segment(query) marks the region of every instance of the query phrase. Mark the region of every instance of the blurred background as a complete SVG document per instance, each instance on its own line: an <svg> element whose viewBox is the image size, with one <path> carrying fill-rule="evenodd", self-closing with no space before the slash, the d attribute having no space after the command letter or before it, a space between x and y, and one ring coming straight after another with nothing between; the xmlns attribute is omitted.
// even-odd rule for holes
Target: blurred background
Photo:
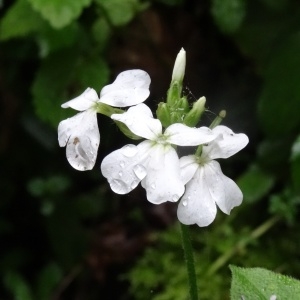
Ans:
<svg viewBox="0 0 300 300"><path fill-rule="evenodd" d="M202 96L207 96L207 110L200 123L208 126L222 108L227 110L227 116L223 123L234 131L246 133L250 139L249 145L235 156L221 163L224 174L235 180L244 192L243 204L233 210L229 217L219 211L213 224L205 228L191 227L197 269L200 299L229 299L231 274L228 265L233 264L245 267L263 267L300 279L299 246L300 156L300 2L296 0L74 0L63 1L43 0L2 1L0 3L0 156L0 300L37 300L152 299L157 300L188 299L187 281L175 204L152 205L145 199L145 191L140 187L127 195L121 196L114 194L100 172L100 163L104 156L130 141L121 134L111 120L101 114L98 118L101 138L97 162L92 171L80 172L72 169L65 157L65 148L60 148L57 141L57 126L60 121L75 114L71 109L61 109L61 104L77 96L90 86L99 92L103 86L113 81L120 71L137 68L147 71L151 77L150 96L145 103L155 110L158 103L164 100L170 83L173 65L178 52L183 47L187 53L187 63L184 93L192 103Z"/></svg>

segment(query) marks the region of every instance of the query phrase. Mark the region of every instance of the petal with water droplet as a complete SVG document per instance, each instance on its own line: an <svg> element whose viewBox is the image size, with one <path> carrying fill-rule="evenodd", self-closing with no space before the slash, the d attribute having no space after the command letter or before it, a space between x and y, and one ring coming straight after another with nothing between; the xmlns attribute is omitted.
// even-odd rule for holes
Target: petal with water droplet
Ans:
<svg viewBox="0 0 300 300"><path fill-rule="evenodd" d="M207 157L210 159L227 158L237 153L247 145L249 141L248 137L244 133L236 134L226 126L220 125L213 128L213 132L216 136L216 138L206 146L203 146L202 155L203 157Z"/></svg>
<svg viewBox="0 0 300 300"><path fill-rule="evenodd" d="M178 218L180 222L186 225L196 224L201 227L207 226L212 223L215 218L217 212L217 208L215 202L210 193L209 188L206 184L204 177L204 172L203 168L199 167L191 180L187 183L185 193L182 198L178 206L177 213Z"/></svg>
<svg viewBox="0 0 300 300"><path fill-rule="evenodd" d="M72 167L76 169L81 171L88 170L92 169L95 163L98 149L100 141L100 134L98 128L96 112L92 110L87 110L76 115L61 122L58 127L58 137L59 145L62 147L66 146L66 155L68 160Z"/></svg>
<svg viewBox="0 0 300 300"><path fill-rule="evenodd" d="M174 148L170 146L166 147L162 145L158 144L150 148L149 157L150 157L147 166L147 175L142 181L142 185L146 190L147 194L147 198L151 203L158 204L169 201L172 202L177 201L181 197L184 192L184 185L180 177L179 159L176 152Z"/></svg>
<svg viewBox="0 0 300 300"><path fill-rule="evenodd" d="M144 176L146 176L146 169L142 169L141 159L141 155L138 151L138 147L134 145L127 145L122 148L112 152L104 158L101 164L101 171L104 177L106 177L111 187L114 192L120 194L124 194L128 193L135 188ZM140 174L143 170L145 174Z"/></svg>

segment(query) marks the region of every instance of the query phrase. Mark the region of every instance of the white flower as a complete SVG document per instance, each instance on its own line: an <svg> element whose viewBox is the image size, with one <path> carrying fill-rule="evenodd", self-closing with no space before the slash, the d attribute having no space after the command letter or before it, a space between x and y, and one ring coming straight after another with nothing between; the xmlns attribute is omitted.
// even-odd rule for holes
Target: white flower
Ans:
<svg viewBox="0 0 300 300"><path fill-rule="evenodd" d="M227 158L235 154L247 145L248 141L248 137L244 134L234 134L227 126L217 126L212 131L219 136L215 139L203 147L200 158L194 155L185 156L180 159L181 176L184 183L186 183L186 191L178 206L177 214L180 222L187 225L196 224L201 227L211 224L215 218L217 210L216 204L224 213L229 214L232 208L241 204L243 196L241 191L234 181L224 175L221 170L219 163L213 159L222 158Z"/></svg>
<svg viewBox="0 0 300 300"><path fill-rule="evenodd" d="M145 71L139 70L128 70L119 74L113 83L104 87L101 91L99 99L95 89L88 88L78 97L63 104L62 107L66 108L70 107L81 112L74 116L62 121L58 127L58 140L61 147L66 146L66 155L68 160L72 167L80 171L92 169L96 160L98 147L100 142L100 135L97 122L97 103L101 102L116 107L124 107L138 104L144 101L149 95L150 76Z"/></svg>
<svg viewBox="0 0 300 300"><path fill-rule="evenodd" d="M187 146L193 146L208 142L212 140L217 136L208 128L204 127L200 128L191 128L182 124L172 124L162 134L162 124L158 119L154 119L151 111L144 103L139 105L129 108L127 112L122 114L113 114L112 119L122 122L135 134L146 139L137 146L131 144L113 152L103 159L101 166L102 175L106 177L113 191L119 194L124 194L128 193L136 187L140 181L142 185L146 190L148 200L156 205L167 201L177 202L184 192L184 184L180 177L179 159L175 150L172 145Z"/></svg>

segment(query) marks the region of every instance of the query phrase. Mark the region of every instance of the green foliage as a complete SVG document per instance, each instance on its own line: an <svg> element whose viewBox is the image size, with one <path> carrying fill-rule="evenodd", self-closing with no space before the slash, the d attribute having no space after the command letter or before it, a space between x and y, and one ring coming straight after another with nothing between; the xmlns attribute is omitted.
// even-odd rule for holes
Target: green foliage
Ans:
<svg viewBox="0 0 300 300"><path fill-rule="evenodd" d="M275 136L288 134L292 131L299 127L300 123L299 115L300 105L299 97L300 91L299 83L300 77L299 71L300 67L300 59L298 54L300 50L300 34L296 34L287 37L282 43L278 50L275 51L271 58L265 74L265 83L259 103L259 114L263 129L270 136Z"/></svg>
<svg viewBox="0 0 300 300"><path fill-rule="evenodd" d="M25 37L33 32L37 31L44 26L44 21L38 13L34 11L30 5L27 0L18 0L11 6L9 10L3 18L0 23L0 29L1 27L0 35L0 39L3 40L20 37Z"/></svg>
<svg viewBox="0 0 300 300"><path fill-rule="evenodd" d="M33 98L37 114L42 120L50 122L53 126L57 126L60 121L70 116L70 112L64 110L60 107L63 102L63 99L69 100L71 99L66 99L65 90L66 86L71 83L71 77L75 70L74 62L76 59L76 52L70 49L63 49L63 50L56 52L52 55L50 55L44 60L33 84L32 90ZM50 85L52 89L48 89Z"/></svg>
<svg viewBox="0 0 300 300"><path fill-rule="evenodd" d="M234 266L230 267L233 277L231 289L231 300L246 299L252 299L265 300L280 299L284 300L295 299L300 299L300 282L292 278L282 275L260 268L254 268L246 269Z"/></svg>
<svg viewBox="0 0 300 300"><path fill-rule="evenodd" d="M43 18L49 22L53 27L58 29L70 24L74 20L79 17L82 12L84 8L91 4L91 0L75 0L77 1L70 0L66 0L62 1L58 0L28 0L32 7L41 14Z"/></svg>
<svg viewBox="0 0 300 300"><path fill-rule="evenodd" d="M147 5L142 3L138 0L125 0L127 1L121 0L96 0L96 1L104 10L107 17L113 26L123 26L130 22L137 13L143 10L147 7Z"/></svg>
<svg viewBox="0 0 300 300"><path fill-rule="evenodd" d="M246 5L245 0L212 0L212 6L211 11L214 18L221 31L225 33L233 33L238 30L240 26L244 19L246 12Z"/></svg>
<svg viewBox="0 0 300 300"><path fill-rule="evenodd" d="M59 266L55 263L49 263L51 264L46 265L44 269L42 270L38 276L37 280L36 289L36 299L42 300L46 300L50 298L53 294L54 289L55 289L63 277L63 275L62 271Z"/></svg>
<svg viewBox="0 0 300 300"><path fill-rule="evenodd" d="M84 91L89 85L99 91L102 86L107 82L109 74L107 65L101 58L87 58L84 60L80 57L78 51L68 48L56 52L44 59L32 88L33 100L36 108L36 112L42 120L50 122L54 126L56 127L60 121L70 116L73 112L61 108L61 104L75 97ZM71 97L65 93L67 88L71 88L75 78L74 77L75 73L77 78L77 86L76 90L79 93ZM53 87L49 90L49 86Z"/></svg>
<svg viewBox="0 0 300 300"><path fill-rule="evenodd" d="M31 292L30 288L22 276L17 273L13 272L9 272L5 274L4 283L6 287L11 293L13 296L15 300L33 300L32 292Z"/></svg>
<svg viewBox="0 0 300 300"><path fill-rule="evenodd" d="M275 180L272 174L269 174L265 172L260 168L258 166L252 165L238 180L237 182L243 193L245 201L250 202L255 202L261 199L266 196L275 183Z"/></svg>

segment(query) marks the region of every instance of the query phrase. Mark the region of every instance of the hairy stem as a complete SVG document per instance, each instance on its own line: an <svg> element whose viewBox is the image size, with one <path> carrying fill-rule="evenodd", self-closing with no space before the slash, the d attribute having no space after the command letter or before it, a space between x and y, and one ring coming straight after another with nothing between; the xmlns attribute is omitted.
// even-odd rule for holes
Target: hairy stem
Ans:
<svg viewBox="0 0 300 300"><path fill-rule="evenodd" d="M193 300L198 300L197 277L196 279L196 277L195 266L193 252L190 236L189 227L186 225L180 224L181 226L182 242L184 253L187 270L188 275L189 289L190 299Z"/></svg>

